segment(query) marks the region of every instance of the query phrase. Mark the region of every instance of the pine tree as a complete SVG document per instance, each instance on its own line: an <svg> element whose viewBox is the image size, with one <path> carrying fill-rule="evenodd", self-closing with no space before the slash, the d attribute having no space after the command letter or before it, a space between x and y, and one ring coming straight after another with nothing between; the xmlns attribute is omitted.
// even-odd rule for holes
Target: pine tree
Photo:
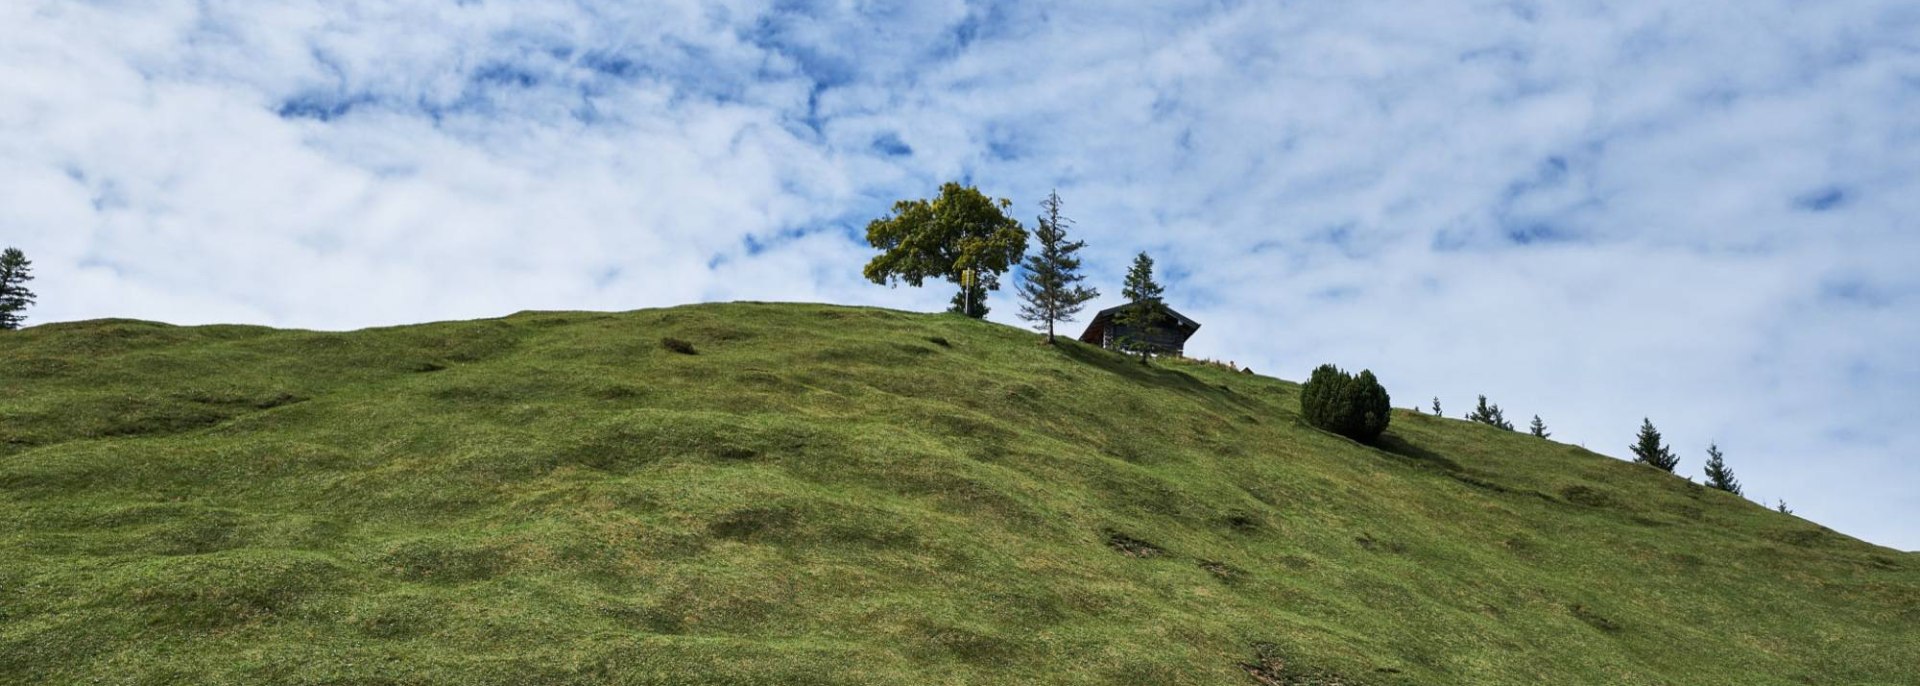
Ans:
<svg viewBox="0 0 1920 686"><path fill-rule="evenodd" d="M1637 442L1630 447L1635 457L1635 462L1650 465L1668 472L1673 472L1680 459L1670 451L1667 446L1661 444L1661 434L1651 423L1649 419L1643 418L1643 424L1637 437Z"/></svg>
<svg viewBox="0 0 1920 686"><path fill-rule="evenodd" d="M1432 406L1433 414L1437 417L1444 417L1442 410L1442 406L1439 398L1437 396L1432 399Z"/></svg>
<svg viewBox="0 0 1920 686"><path fill-rule="evenodd" d="M1782 498L1777 504L1776 509L1779 513L1790 515L1795 513L1789 508Z"/></svg>
<svg viewBox="0 0 1920 686"><path fill-rule="evenodd" d="M1026 257L1018 290L1022 303L1019 316L1046 331L1048 344L1055 342L1055 322L1072 320L1088 301L1098 296L1098 291L1078 284L1085 278L1080 274L1081 260L1074 254L1086 245L1081 241L1067 241L1065 227L1073 221L1060 214L1061 200L1056 191L1041 202L1043 212L1037 219L1037 227L1033 234L1040 244L1040 253Z"/></svg>
<svg viewBox="0 0 1920 686"><path fill-rule="evenodd" d="M26 288L25 283L32 280L31 263L19 249L10 247L0 252L0 330L17 330L26 318L20 313L35 302L35 294Z"/></svg>
<svg viewBox="0 0 1920 686"><path fill-rule="evenodd" d="M1504 414L1497 404L1490 405L1485 395L1479 395L1478 400L1478 407L1466 416L1467 420L1494 426L1510 431L1515 428L1511 423L1504 419Z"/></svg>
<svg viewBox="0 0 1920 686"><path fill-rule="evenodd" d="M1536 414L1533 418L1529 428L1532 435L1543 439L1549 438L1551 434L1547 431L1544 423L1540 417Z"/></svg>
<svg viewBox="0 0 1920 686"><path fill-rule="evenodd" d="M1742 494L1742 489L1732 470L1724 462L1723 455L1716 445L1711 442L1707 451L1708 457L1705 467L1705 472L1709 486L1721 490L1738 495Z"/></svg>
<svg viewBox="0 0 1920 686"><path fill-rule="evenodd" d="M1119 342L1120 348L1140 353L1143 364L1154 350L1152 345L1141 337L1144 333L1166 319L1165 306L1162 300L1164 288L1155 281L1153 275L1154 262L1144 251L1136 256L1123 282L1123 296L1129 302L1114 318L1115 324L1123 328L1125 332Z"/></svg>

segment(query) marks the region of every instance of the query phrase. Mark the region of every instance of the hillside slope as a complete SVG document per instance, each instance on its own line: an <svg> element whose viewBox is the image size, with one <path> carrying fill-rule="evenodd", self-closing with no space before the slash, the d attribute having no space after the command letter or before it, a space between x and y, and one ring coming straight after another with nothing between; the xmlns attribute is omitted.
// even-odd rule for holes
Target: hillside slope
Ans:
<svg viewBox="0 0 1920 686"><path fill-rule="evenodd" d="M1293 383L1187 362L1136 363L1074 342L1047 348L1028 332L954 317L844 307L736 303L622 313L524 313L501 319L333 333L103 321L39 326L0 339L0 684L1691 684L1920 684L1920 556L1876 547L1687 481L1576 448L1460 421L1400 412L1380 450L1304 427ZM695 356L664 350L664 335L692 342Z"/></svg>

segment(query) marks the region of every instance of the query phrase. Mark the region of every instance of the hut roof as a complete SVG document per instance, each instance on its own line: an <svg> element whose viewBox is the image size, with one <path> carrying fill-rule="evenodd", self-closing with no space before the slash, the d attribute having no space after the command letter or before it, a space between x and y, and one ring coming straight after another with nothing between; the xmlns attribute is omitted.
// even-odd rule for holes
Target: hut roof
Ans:
<svg viewBox="0 0 1920 686"><path fill-rule="evenodd" d="M1085 342L1099 344L1107 327L1111 326L1114 317L1120 312L1136 303L1127 303L1099 311L1094 317L1078 340ZM1172 317L1171 326L1180 332L1182 340L1189 337L1201 327L1199 323L1163 304L1161 308Z"/></svg>

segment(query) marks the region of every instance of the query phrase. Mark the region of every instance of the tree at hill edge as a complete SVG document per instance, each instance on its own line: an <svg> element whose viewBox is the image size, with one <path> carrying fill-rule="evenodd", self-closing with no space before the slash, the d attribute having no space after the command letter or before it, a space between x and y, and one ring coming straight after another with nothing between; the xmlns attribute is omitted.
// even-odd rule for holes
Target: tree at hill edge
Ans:
<svg viewBox="0 0 1920 686"><path fill-rule="evenodd" d="M1662 437L1659 431L1651 424L1650 419L1643 418L1643 424L1637 436L1636 443L1630 446L1636 462L1649 465L1668 472L1673 472L1679 461L1678 456L1672 453L1667 446L1661 444Z"/></svg>
<svg viewBox="0 0 1920 686"><path fill-rule="evenodd" d="M1504 419L1504 415L1498 404L1489 404L1485 395L1479 395L1478 400L1478 406L1466 415L1466 419L1476 422L1486 424L1511 431L1515 428L1510 422Z"/></svg>
<svg viewBox="0 0 1920 686"><path fill-rule="evenodd" d="M1707 453L1708 457L1705 467L1705 471L1708 486L1738 495L1742 495L1742 488L1730 467L1725 464L1724 456L1715 443L1710 443Z"/></svg>
<svg viewBox="0 0 1920 686"><path fill-rule="evenodd" d="M1048 344L1055 342L1055 322L1072 321L1088 301L1098 296L1097 290L1079 284L1085 277L1080 273L1081 261L1075 254L1086 245L1084 241L1067 241L1065 226L1073 221L1061 215L1061 199L1055 191L1041 202L1042 211L1033 234L1039 243L1039 252L1026 258L1017 292L1022 301L1019 317L1045 330Z"/></svg>
<svg viewBox="0 0 1920 686"><path fill-rule="evenodd" d="M1153 277L1154 262L1144 250L1137 255L1123 281L1122 295L1129 302L1114 316L1114 323L1125 329L1117 344L1123 350L1138 353L1143 364L1152 353L1158 352L1157 347L1144 337L1144 333L1170 319L1163 301L1164 289Z"/></svg>
<svg viewBox="0 0 1920 686"><path fill-rule="evenodd" d="M862 275L877 284L896 285L903 282L919 288L929 278L946 279L958 289L952 310L977 318L986 316L985 293L999 288L999 276L1017 264L1026 250L1028 235L1026 229L1004 212L1011 206L1011 200L990 198L974 187L951 182L942 185L939 195L932 199L901 200L895 203L889 216L871 221L867 228L868 243L882 252L865 266ZM972 271L977 284L972 290L961 285L967 272Z"/></svg>
<svg viewBox="0 0 1920 686"><path fill-rule="evenodd" d="M31 263L20 249L9 247L0 252L0 330L17 330L25 322L24 310L35 302L35 294L24 286L26 282L32 280Z"/></svg>

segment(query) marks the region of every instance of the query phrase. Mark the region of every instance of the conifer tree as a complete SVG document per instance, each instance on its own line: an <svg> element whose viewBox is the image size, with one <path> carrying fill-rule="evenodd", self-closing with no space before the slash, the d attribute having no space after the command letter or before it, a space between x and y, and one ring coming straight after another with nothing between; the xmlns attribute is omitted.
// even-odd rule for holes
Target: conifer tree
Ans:
<svg viewBox="0 0 1920 686"><path fill-rule="evenodd" d="M1708 457L1705 467L1705 472L1709 486L1721 490L1738 495L1742 494L1742 489L1732 470L1725 464L1722 453L1714 443L1710 443L1707 453Z"/></svg>
<svg viewBox="0 0 1920 686"><path fill-rule="evenodd" d="M1372 443L1388 426L1391 419L1390 396L1369 369L1352 376L1332 364L1325 364L1315 369L1306 383L1302 385L1300 399L1303 417L1310 425L1366 443Z"/></svg>
<svg viewBox="0 0 1920 686"><path fill-rule="evenodd" d="M1143 251L1137 255L1123 282L1123 296L1129 303L1114 317L1114 322L1126 330L1119 343L1120 348L1140 353L1143 364L1154 350L1152 345L1143 338L1144 333L1166 319L1165 306L1162 300L1164 289L1153 277L1154 261Z"/></svg>
<svg viewBox="0 0 1920 686"><path fill-rule="evenodd" d="M1439 398L1436 395L1432 400L1432 406L1433 414L1437 417L1443 417L1442 406Z"/></svg>
<svg viewBox="0 0 1920 686"><path fill-rule="evenodd" d="M1079 284L1085 278L1080 272L1081 260L1074 254L1085 246L1084 241L1067 241L1065 227L1072 220L1061 215L1061 199L1055 191L1040 203L1042 208L1033 237L1039 241L1040 253L1026 257L1018 290L1022 303L1019 316L1046 331L1048 344L1055 342L1055 322L1072 320L1088 301L1098 296L1098 291Z"/></svg>
<svg viewBox="0 0 1920 686"><path fill-rule="evenodd" d="M1777 501L1776 510L1780 513L1790 515L1795 513L1789 508L1782 498Z"/></svg>
<svg viewBox="0 0 1920 686"><path fill-rule="evenodd" d="M17 330L25 320L22 311L35 302L35 294L26 288L25 283L33 278L30 272L31 263L19 249L10 247L0 252L0 330Z"/></svg>
<svg viewBox="0 0 1920 686"><path fill-rule="evenodd" d="M1533 418L1529 428L1531 434L1542 439L1549 438L1551 434L1547 430L1542 419L1536 414Z"/></svg>
<svg viewBox="0 0 1920 686"><path fill-rule="evenodd" d="M1667 446L1661 444L1661 434L1651 423L1649 419L1643 418L1643 425L1640 430L1635 444L1630 447L1637 462L1650 465L1668 472L1673 472L1679 461L1678 456L1673 454Z"/></svg>
<svg viewBox="0 0 1920 686"><path fill-rule="evenodd" d="M1468 420L1490 425L1511 431L1515 428L1511 423L1504 419L1504 414L1497 404L1489 404L1485 395L1479 395L1478 400L1478 406L1466 416Z"/></svg>

